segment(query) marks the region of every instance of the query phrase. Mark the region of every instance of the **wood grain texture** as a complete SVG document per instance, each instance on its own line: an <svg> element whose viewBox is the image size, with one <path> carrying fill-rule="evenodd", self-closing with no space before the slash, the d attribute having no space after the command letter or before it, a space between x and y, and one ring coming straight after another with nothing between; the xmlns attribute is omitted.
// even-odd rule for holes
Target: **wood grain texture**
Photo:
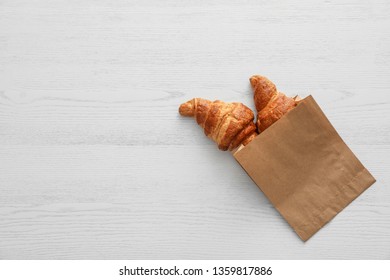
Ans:
<svg viewBox="0 0 390 280"><path fill-rule="evenodd" d="M390 259L390 79L390 1L333 1L241 1L99 1L0 0L0 259L329 259ZM313 95L345 141L377 179L376 183L306 243L302 243L228 152L219 152L192 119L182 118L177 113L178 105L193 97L243 102L254 108L248 78L255 73L268 75L286 95Z"/></svg>

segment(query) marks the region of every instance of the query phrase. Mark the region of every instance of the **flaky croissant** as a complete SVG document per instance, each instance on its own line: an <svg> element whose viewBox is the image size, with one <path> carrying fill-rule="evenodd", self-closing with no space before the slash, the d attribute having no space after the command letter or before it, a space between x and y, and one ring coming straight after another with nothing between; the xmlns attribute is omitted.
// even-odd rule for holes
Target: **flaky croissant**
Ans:
<svg viewBox="0 0 390 280"><path fill-rule="evenodd" d="M275 85L267 78L259 75L255 75L250 78L250 82L252 86L254 93L254 99L256 108L258 112L257 118L257 122L256 122L259 132L263 131L266 129L278 120L285 114L292 109L297 105L295 98L288 97L284 94L278 91Z"/></svg>
<svg viewBox="0 0 390 280"><path fill-rule="evenodd" d="M257 136L256 127L253 121L254 119L254 112L242 103L227 103L217 100L213 102L202 98L195 98L185 103L181 104L179 111L180 115L186 116L195 117L198 124L204 129L204 133L215 142L218 144L218 148L222 150L233 150L241 144L246 145Z"/></svg>

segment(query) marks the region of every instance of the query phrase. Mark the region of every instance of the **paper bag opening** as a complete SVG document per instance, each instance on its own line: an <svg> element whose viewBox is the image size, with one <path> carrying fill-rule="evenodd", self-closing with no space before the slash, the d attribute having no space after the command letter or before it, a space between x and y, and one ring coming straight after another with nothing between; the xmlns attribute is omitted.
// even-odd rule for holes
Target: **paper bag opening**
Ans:
<svg viewBox="0 0 390 280"><path fill-rule="evenodd" d="M304 242L313 235L350 203L375 182L374 178L343 141L311 95L299 102L299 105L258 136L249 144L236 152L234 156L239 163Z"/></svg>

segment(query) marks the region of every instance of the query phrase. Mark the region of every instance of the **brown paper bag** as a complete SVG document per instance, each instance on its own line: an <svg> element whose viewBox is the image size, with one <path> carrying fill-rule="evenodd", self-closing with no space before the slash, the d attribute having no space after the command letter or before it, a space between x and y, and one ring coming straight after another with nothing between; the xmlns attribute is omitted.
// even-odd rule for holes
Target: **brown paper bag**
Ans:
<svg viewBox="0 0 390 280"><path fill-rule="evenodd" d="M262 133L246 146L236 152L234 156L247 173L264 193L280 213L293 228L302 240L306 241L372 184L376 181L343 141L313 98L310 96L300 101L299 105Z"/></svg>

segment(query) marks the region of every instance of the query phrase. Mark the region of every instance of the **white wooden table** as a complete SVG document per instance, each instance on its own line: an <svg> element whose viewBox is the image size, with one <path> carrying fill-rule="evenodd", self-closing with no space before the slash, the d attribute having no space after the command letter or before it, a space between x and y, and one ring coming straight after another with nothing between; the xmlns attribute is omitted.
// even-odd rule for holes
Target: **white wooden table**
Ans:
<svg viewBox="0 0 390 280"><path fill-rule="evenodd" d="M345 0L341 1L213 1L98 1L0 0L0 259L321 259L390 259L390 2L386 0L372 1ZM313 95L345 141L378 181L305 244L299 239L229 153L219 151L193 120L180 117L177 112L178 105L193 97L243 102L254 108L248 78L255 73L267 75L288 95Z"/></svg>

